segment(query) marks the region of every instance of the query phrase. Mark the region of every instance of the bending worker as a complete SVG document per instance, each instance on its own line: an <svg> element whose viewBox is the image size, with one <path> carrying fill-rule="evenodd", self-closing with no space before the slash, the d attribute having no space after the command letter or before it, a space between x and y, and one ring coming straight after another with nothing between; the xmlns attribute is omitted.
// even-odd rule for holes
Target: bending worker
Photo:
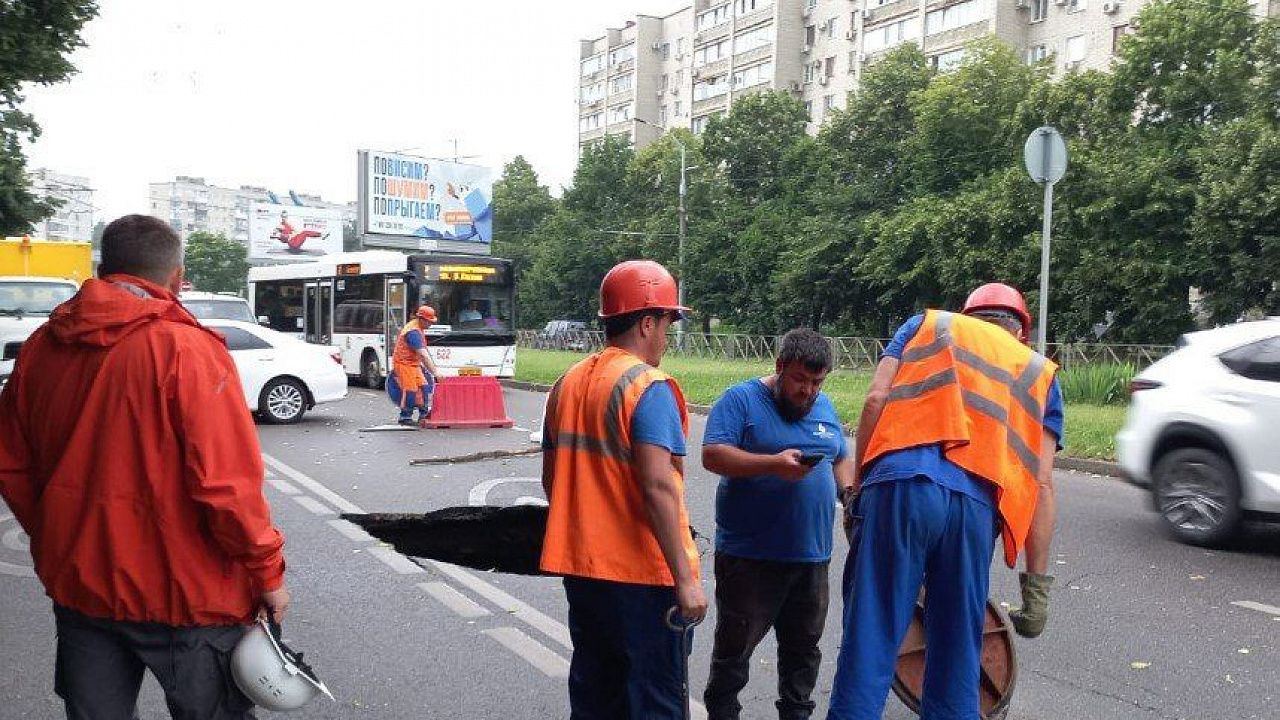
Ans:
<svg viewBox="0 0 1280 720"><path fill-rule="evenodd" d="M687 309L678 304L676 282L664 267L652 261L621 262L607 273L600 287L600 313L605 329L606 347L571 367L550 391L544 421L542 482L550 506L541 564L542 571L563 576L573 648L568 684L572 720L678 719L684 716L687 687L687 647L681 633L668 629L667 612L675 606L686 622L701 620L707 608L684 500L683 460L689 423L685 401L675 380L657 368L667 348L667 330Z"/></svg>
<svg viewBox="0 0 1280 720"><path fill-rule="evenodd" d="M414 317L399 332L393 354L393 370L396 381L401 390L399 425L418 426L428 418L437 369L427 348L426 329L438 319L434 308L428 305L422 305L417 310ZM419 411L417 420L412 419L415 408Z"/></svg>
<svg viewBox="0 0 1280 720"><path fill-rule="evenodd" d="M880 719L893 676L897 652L909 624L922 583L925 590L926 665L920 713L922 718L979 720L980 655L992 551L998 533L1002 536L1005 561L1012 568L1025 546L1027 571L1020 575L1023 607L1011 614L1018 634L1036 638L1045 626L1051 577L1046 574L1055 517L1052 465L1063 427L1062 398L1055 375L1057 366L1025 345L1031 320L1020 292L1006 285L991 282L971 293L961 314L930 310L907 321L897 332L877 367L858 427L856 451L861 493L850 509L850 552L845 574L844 632L831 699L829 719Z"/></svg>
<svg viewBox="0 0 1280 720"><path fill-rule="evenodd" d="M721 476L716 497L715 589L717 616L710 674L704 696L709 720L737 720L742 710L737 696L748 681L752 652L772 627L777 637L778 717L784 720L808 719L816 706L811 697L823 656L818 646L826 621L829 595L828 570L832 549L837 491L843 500L853 481L853 457L849 454L838 415L830 399L820 389L834 362L828 341L815 330L799 327L783 335L773 375L748 380L729 388L710 410L703 442L702 465Z"/></svg>

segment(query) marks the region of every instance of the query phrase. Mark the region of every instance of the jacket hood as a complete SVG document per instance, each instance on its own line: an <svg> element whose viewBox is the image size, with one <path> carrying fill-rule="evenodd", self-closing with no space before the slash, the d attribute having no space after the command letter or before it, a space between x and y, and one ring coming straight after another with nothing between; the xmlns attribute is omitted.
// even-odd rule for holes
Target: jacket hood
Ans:
<svg viewBox="0 0 1280 720"><path fill-rule="evenodd" d="M170 291L152 282L131 275L115 274L101 279L93 278L86 281L75 296L55 309L48 321L50 333L62 343L109 347L143 325L160 319L203 328Z"/></svg>

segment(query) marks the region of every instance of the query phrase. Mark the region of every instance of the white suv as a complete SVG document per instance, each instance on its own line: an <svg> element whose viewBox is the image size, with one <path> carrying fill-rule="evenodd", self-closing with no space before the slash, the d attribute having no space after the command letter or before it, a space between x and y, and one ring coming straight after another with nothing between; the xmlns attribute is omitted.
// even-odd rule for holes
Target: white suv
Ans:
<svg viewBox="0 0 1280 720"><path fill-rule="evenodd" d="M1218 545L1233 537L1245 519L1280 520L1280 319L1270 319L1188 334L1179 340L1179 348L1139 374L1130 385L1132 397L1125 425L1117 437L1118 460L1129 480L1151 489L1153 504L1171 533L1182 541L1199 545Z"/></svg>

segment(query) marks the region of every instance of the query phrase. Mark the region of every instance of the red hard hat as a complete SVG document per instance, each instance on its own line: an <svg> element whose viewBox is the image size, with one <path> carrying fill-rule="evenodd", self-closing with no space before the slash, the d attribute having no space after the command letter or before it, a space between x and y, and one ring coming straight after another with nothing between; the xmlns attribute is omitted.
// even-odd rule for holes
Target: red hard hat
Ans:
<svg viewBox="0 0 1280 720"><path fill-rule="evenodd" d="M416 315L419 319L427 322L434 323L437 319L437 315L435 309L428 305L422 305L416 310Z"/></svg>
<svg viewBox="0 0 1280 720"><path fill-rule="evenodd" d="M600 304L599 317L606 318L644 310L667 310L688 312L689 308L680 305L678 301L678 288L672 275L659 263L648 260L628 260L615 265L605 276L600 287Z"/></svg>
<svg viewBox="0 0 1280 720"><path fill-rule="evenodd" d="M988 283L977 288L968 296L962 312L966 314L985 309L1004 309L1017 315L1021 322L1023 341L1029 335L1031 320L1023 295L1014 287L1001 283Z"/></svg>

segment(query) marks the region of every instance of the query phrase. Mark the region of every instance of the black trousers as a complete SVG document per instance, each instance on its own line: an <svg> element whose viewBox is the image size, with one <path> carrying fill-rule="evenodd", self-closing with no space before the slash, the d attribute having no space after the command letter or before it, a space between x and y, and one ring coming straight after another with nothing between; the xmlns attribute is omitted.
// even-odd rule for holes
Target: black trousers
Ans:
<svg viewBox="0 0 1280 720"><path fill-rule="evenodd" d="M825 623L829 599L828 562L812 563L755 560L717 553L715 563L717 620L709 679L703 696L710 720L737 720L742 708L737 695L748 682L751 655L770 628L774 630L778 647L779 698L776 702L779 719L786 720L809 718L816 705L810 698L815 685L821 660L820 640Z"/></svg>
<svg viewBox="0 0 1280 720"><path fill-rule="evenodd" d="M169 711L174 720L253 720L252 703L237 689L228 667L232 651L245 630L243 626L176 627L152 623L133 623L92 618L55 604L57 643L55 690L64 701L68 720L136 720L136 705L144 670L151 670L164 691Z"/></svg>

